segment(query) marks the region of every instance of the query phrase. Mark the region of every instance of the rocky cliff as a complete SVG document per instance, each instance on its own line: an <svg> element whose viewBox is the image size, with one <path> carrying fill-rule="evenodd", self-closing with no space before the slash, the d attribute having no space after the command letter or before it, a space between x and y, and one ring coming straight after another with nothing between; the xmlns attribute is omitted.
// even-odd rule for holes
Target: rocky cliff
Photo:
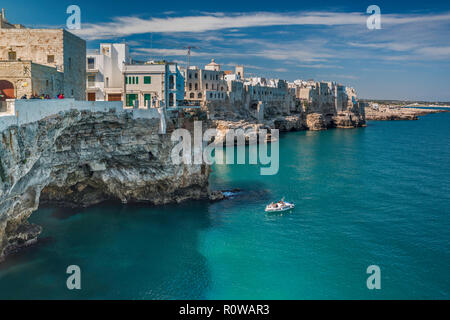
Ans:
<svg viewBox="0 0 450 320"><path fill-rule="evenodd" d="M170 139L170 134L164 135L158 134L159 119L135 119L128 113L77 111L71 110L27 124L11 126L0 133L0 260L9 253L34 242L41 231L41 227L28 223L27 219L38 207L40 202L47 201L68 205L87 206L106 200L119 200L123 202L145 202L156 204L182 201L188 199L200 199L209 197L208 180L210 168L203 165L173 165L170 156L173 145ZM168 125L169 134L172 128Z"/></svg>
<svg viewBox="0 0 450 320"><path fill-rule="evenodd" d="M434 113L450 112L450 110L436 109L426 109L414 108L394 107L390 107L381 105L378 109L374 109L370 107L366 109L366 116L367 120L389 121L394 120L418 120L420 115L421 116Z"/></svg>
<svg viewBox="0 0 450 320"><path fill-rule="evenodd" d="M328 104L305 107L298 102L294 103L290 103L275 101L270 103L266 103L264 109L260 110L250 104L225 101L223 102L209 102L203 107L208 113L211 126L217 128L220 133L219 138L224 137L228 129L242 129L247 130L252 129L257 131L262 128L270 130L277 129L281 131L316 130L324 130L334 128L354 128L366 126L366 121L364 109L357 104L348 106L346 110L337 110L330 104Z"/></svg>

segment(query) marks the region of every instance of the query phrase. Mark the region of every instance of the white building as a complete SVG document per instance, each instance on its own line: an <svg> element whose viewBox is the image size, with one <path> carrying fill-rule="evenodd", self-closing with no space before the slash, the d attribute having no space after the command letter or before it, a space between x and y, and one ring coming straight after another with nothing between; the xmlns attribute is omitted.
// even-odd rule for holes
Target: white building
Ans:
<svg viewBox="0 0 450 320"><path fill-rule="evenodd" d="M265 102L270 101L284 101L288 95L289 91L288 85L286 81L278 79L269 79L258 77L252 77L254 78L249 78L243 83L252 100L256 100Z"/></svg>
<svg viewBox="0 0 450 320"><path fill-rule="evenodd" d="M357 103L357 96L354 88L345 86L334 82L316 82L312 80L305 81L301 80L296 80L290 84L291 91L295 96L298 99L304 103L308 110L336 110L339 112L353 108Z"/></svg>
<svg viewBox="0 0 450 320"><path fill-rule="evenodd" d="M87 58L87 100L92 101L121 101L123 98L124 83L123 76L124 65L131 62L129 55L129 49L127 44L121 43L108 44L100 44L100 51L88 51Z"/></svg>
<svg viewBox="0 0 450 320"><path fill-rule="evenodd" d="M169 107L176 107L182 104L184 96L184 78L177 64L164 61L158 62L150 62L143 64L133 64L125 65L123 75L125 82L125 105L128 107L160 107L164 106Z"/></svg>
<svg viewBox="0 0 450 320"><path fill-rule="evenodd" d="M186 71L186 87L185 100L192 101L225 100L227 96L228 86L224 71L221 71L221 66L212 59L210 63L204 67L206 69L199 69L198 67L192 66Z"/></svg>

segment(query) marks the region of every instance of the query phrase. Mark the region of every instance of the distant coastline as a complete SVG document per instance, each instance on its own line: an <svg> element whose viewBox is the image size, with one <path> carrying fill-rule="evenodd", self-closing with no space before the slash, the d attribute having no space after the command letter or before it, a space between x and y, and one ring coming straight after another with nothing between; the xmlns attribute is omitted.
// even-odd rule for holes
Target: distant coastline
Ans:
<svg viewBox="0 0 450 320"><path fill-rule="evenodd" d="M368 102L365 110L366 120L370 121L371 120L385 121L396 120L418 120L420 116L436 113L446 112L450 112L450 107L445 105L428 104L414 103L405 104L400 102L390 103L384 103Z"/></svg>

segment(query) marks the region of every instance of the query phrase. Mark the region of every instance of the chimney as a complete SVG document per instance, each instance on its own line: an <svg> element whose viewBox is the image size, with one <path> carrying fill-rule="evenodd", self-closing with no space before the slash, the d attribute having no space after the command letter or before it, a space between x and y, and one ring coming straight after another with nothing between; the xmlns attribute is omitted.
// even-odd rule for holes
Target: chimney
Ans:
<svg viewBox="0 0 450 320"><path fill-rule="evenodd" d="M3 7L2 10L1 15L3 20L6 20L5 15L5 10Z"/></svg>

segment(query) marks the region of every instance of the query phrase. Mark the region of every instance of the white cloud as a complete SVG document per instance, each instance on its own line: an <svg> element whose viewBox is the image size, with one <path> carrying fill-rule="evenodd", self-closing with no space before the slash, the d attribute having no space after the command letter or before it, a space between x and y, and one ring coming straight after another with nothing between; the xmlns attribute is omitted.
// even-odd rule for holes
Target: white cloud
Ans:
<svg viewBox="0 0 450 320"><path fill-rule="evenodd" d="M426 47L418 49L417 52L420 54L424 54L434 56L445 56L450 57L450 46L447 46L443 47Z"/></svg>
<svg viewBox="0 0 450 320"><path fill-rule="evenodd" d="M254 13L237 13L233 14L215 13L206 13L202 15L179 17L152 18L146 19L131 16L117 17L110 22L93 24L86 23L82 25L82 29L75 31L76 35L89 39L113 38L148 33L167 33L190 32L194 33L226 29L237 30L241 28L296 25L323 25L327 26L346 25L360 25L365 27L368 15L362 12L300 12L285 14L279 13L258 12ZM448 21L450 18L450 14L430 15L402 15L384 14L382 17L382 24L408 24L426 22Z"/></svg>

